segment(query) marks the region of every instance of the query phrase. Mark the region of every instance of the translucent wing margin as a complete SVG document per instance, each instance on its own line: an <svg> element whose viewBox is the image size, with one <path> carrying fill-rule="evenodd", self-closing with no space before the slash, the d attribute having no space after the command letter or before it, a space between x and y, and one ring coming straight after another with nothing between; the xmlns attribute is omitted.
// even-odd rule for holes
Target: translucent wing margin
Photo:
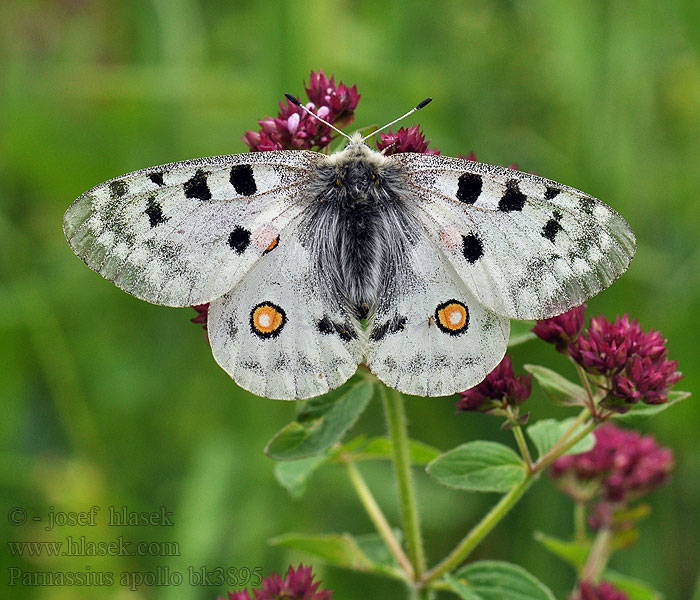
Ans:
<svg viewBox="0 0 700 600"><path fill-rule="evenodd" d="M565 312L606 288L626 270L634 254L636 241L626 221L610 207L585 193L544 178L510 169L448 157L409 153L393 155L390 159L401 165L417 216L433 241L444 253L461 278L480 302L500 315L518 319L541 319Z"/></svg>
<svg viewBox="0 0 700 600"><path fill-rule="evenodd" d="M227 292L265 252L289 223L303 210L304 188L321 155L304 151L280 151L232 155L177 162L130 173L99 185L80 196L64 215L64 233L75 253L91 268L130 294L156 304L172 306L186 306L208 302Z"/></svg>

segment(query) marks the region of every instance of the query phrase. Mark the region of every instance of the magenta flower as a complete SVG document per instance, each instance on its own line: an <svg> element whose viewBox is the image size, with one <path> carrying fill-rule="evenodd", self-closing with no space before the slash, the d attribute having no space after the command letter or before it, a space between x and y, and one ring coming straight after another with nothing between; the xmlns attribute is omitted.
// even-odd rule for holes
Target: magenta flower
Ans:
<svg viewBox="0 0 700 600"><path fill-rule="evenodd" d="M322 117L341 129L351 123L354 118L354 111L358 104L361 96L357 92L357 85L353 85L350 89L341 82L336 86L333 75L329 80L321 69L317 73L310 71L309 86L304 88L308 97L315 107L319 107L319 111L325 107L329 111Z"/></svg>
<svg viewBox="0 0 700 600"><path fill-rule="evenodd" d="M395 133L390 129L385 133L379 133L380 138L377 142L377 148L386 155L409 152L439 155L441 151L437 150L428 149L430 141L425 139L425 136L421 130L419 125L413 125L407 128L401 127Z"/></svg>
<svg viewBox="0 0 700 600"><path fill-rule="evenodd" d="M568 345L576 340L582 331L584 323L584 316L586 304L576 307L565 313L552 318L538 321L531 331L546 342L554 344L559 352L566 353L568 349Z"/></svg>
<svg viewBox="0 0 700 600"><path fill-rule="evenodd" d="M610 583L604 580L597 585L587 581L581 581L578 588L571 596L571 600L629 600L629 597Z"/></svg>
<svg viewBox="0 0 700 600"><path fill-rule="evenodd" d="M461 398L456 402L457 412L471 411L490 412L508 405L514 406L523 403L530 395L531 391L532 375L526 375L514 376L511 358L507 354L495 369L477 386L460 393Z"/></svg>
<svg viewBox="0 0 700 600"><path fill-rule="evenodd" d="M611 324L603 315L591 318L589 330L568 344L568 351L573 360L590 373L608 377L608 393L600 405L618 412L623 413L640 400L648 404L661 404L668 401L668 390L683 377L677 370L677 361L667 361L667 352L666 341L658 331L643 332L636 319L630 321L626 314Z"/></svg>
<svg viewBox="0 0 700 600"><path fill-rule="evenodd" d="M320 150L328 146L334 135L330 128L287 100L279 103L280 109L277 117L266 117L258 122L261 127L260 131L247 130L242 139L252 151L264 151L288 149L313 149ZM329 80L320 69L317 74L311 70L309 87L304 88L310 101L306 106L320 117L340 128L352 122L355 110L360 97L355 86L348 88L342 82L336 85L332 76Z"/></svg>
<svg viewBox="0 0 700 600"><path fill-rule="evenodd" d="M227 594L227 600L330 600L333 594L331 590L318 589L321 582L313 582L314 576L310 567L304 567L301 563L296 570L291 565L284 578L274 572L268 577L261 581L262 589L253 590L254 598L251 597L247 589ZM225 600L222 596L216 600Z"/></svg>
<svg viewBox="0 0 700 600"><path fill-rule="evenodd" d="M594 431L596 443L593 449L585 453L563 456L555 460L550 468L550 473L553 478L561 481L563 490L578 500L584 499L578 492L585 488L591 499L599 496L604 500L618 505L629 500L640 498L666 482L673 465L673 455L670 449L658 446L653 436L642 436L636 432L619 428L611 424L605 424ZM591 488L590 482L598 485Z"/></svg>

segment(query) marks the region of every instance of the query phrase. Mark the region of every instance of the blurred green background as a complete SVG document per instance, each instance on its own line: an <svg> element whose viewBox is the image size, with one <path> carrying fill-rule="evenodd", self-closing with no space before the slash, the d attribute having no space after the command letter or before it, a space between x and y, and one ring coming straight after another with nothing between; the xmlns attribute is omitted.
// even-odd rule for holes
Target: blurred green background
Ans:
<svg viewBox="0 0 700 600"><path fill-rule="evenodd" d="M261 567L264 574L305 558L267 544L267 539L288 531L367 533L372 529L341 469L328 468L317 473L305 498L294 502L273 478L273 462L262 453L267 440L293 416L293 404L256 398L238 389L214 361L200 328L188 322L194 311L156 307L134 299L86 268L68 247L61 230L62 215L74 198L97 183L138 168L189 158L247 151L240 136L265 115L274 114L283 92L301 94L310 70L321 68L361 91L355 125L384 124L429 94L436 99L419 117L426 134L445 155L475 151L481 161L518 166L582 189L608 202L628 219L640 243L629 273L589 303L591 313L630 313L647 328L661 329L686 378L677 387L698 393L697 329L700 310L700 4L694 0L482 2L252 1L138 0L28 0L0 3L0 273L0 373L1 539L45 541L86 534L89 540L173 540L180 543L181 557L11 557L3 541L0 563L6 598L212 599L225 588L145 586L135 593L119 587L5 587L10 567L39 571L186 571L187 567ZM700 408L693 398L642 427L676 452L677 464L671 483L651 497L652 517L643 523L641 541L612 560L614 569L649 581L671 599L692 596L700 561ZM574 575L533 541L534 529L565 537L572 530L571 505L543 479L473 556L519 562L565 598ZM445 490L417 473L429 562L438 561L497 497ZM412 436L445 449L477 437L512 442L488 416L455 414L450 400L410 399L408 409ZM395 582L315 564L316 571L339 598L404 598L404 590ZM175 526L115 530L103 526L109 505L147 512L165 506L174 513ZM361 468L394 524L400 522L389 464L362 464ZM44 530L48 510L78 511L101 506L98 527ZM532 341L513 352L516 365L532 361L567 370L565 361L544 344ZM356 430L382 433L383 417L375 401ZM533 416L561 415L537 390L528 404ZM30 517L25 526L11 527L4 515L14 506L25 507Z"/></svg>

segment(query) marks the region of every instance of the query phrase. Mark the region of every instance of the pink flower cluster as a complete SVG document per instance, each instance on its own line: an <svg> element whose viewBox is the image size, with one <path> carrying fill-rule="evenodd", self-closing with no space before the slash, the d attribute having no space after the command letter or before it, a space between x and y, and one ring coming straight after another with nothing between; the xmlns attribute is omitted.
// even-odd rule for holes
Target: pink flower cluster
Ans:
<svg viewBox="0 0 700 600"><path fill-rule="evenodd" d="M441 151L428 148L430 141L425 139L425 135L422 132L419 125L413 125L407 128L401 127L394 134L390 128L387 133L379 133L380 138L377 142L377 148L387 156L392 154L409 152L439 155Z"/></svg>
<svg viewBox="0 0 700 600"><path fill-rule="evenodd" d="M330 600L333 594L331 590L319 590L320 582L313 582L314 576L310 567L304 567L301 563L297 569L290 566L284 578L274 572L268 577L261 581L262 588L253 590L253 596L250 595L247 589L228 593L227 598L220 597L216 600Z"/></svg>
<svg viewBox="0 0 700 600"><path fill-rule="evenodd" d="M328 146L332 139L333 130L287 100L279 103L280 109L277 117L266 117L258 122L261 127L259 131L247 130L242 140L254 151L313 149L320 150ZM309 102L306 107L328 122L340 128L351 123L354 117L354 111L360 99L356 86L348 87L341 82L336 85L333 75L329 80L321 69L317 73L311 70L309 84L305 89Z"/></svg>
<svg viewBox="0 0 700 600"><path fill-rule="evenodd" d="M582 581L577 589L571 597L571 600L628 600L629 598L626 594L619 590L612 584L606 581L601 582L597 585L587 581Z"/></svg>
<svg viewBox="0 0 700 600"><path fill-rule="evenodd" d="M532 375L525 375L515 376L510 356L506 355L495 369L477 386L460 393L460 400L456 402L457 412L469 411L490 412L501 407L505 404L513 405L522 404L531 394Z"/></svg>
<svg viewBox="0 0 700 600"><path fill-rule="evenodd" d="M636 432L619 428L611 424L604 424L594 431L596 443L592 450L584 453L559 457L551 465L550 472L553 478L561 481L563 490L580 500L576 490L582 487L587 489L591 498L600 497L605 501L618 505L632 499L640 498L661 485L667 480L673 466L673 454L670 449L658 446L653 436L643 436ZM591 489L589 483L597 483L597 488Z"/></svg>
<svg viewBox="0 0 700 600"><path fill-rule="evenodd" d="M644 332L635 318L631 322L626 314L610 323L603 315L591 318L589 328L582 332L585 306L580 306L560 316L538 322L533 330L540 338L555 345L559 351L566 353L590 374L605 377L607 394L601 405L622 414L640 400L648 404L661 404L668 401L668 391L683 375L677 371L677 361L669 361L666 341L658 331Z"/></svg>

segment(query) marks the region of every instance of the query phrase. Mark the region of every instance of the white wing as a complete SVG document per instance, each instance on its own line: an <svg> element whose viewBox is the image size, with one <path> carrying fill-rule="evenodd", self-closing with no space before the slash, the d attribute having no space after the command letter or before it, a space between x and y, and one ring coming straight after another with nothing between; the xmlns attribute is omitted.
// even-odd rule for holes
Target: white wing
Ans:
<svg viewBox="0 0 700 600"><path fill-rule="evenodd" d="M312 170L322 155L303 151L281 151L232 155L179 162L134 172L96 186L78 198L64 216L64 232L73 250L91 268L127 292L152 303L171 306L186 306L208 302L229 291L301 210L301 194Z"/></svg>
<svg viewBox="0 0 700 600"><path fill-rule="evenodd" d="M480 302L500 315L518 319L539 319L554 316L582 303L608 286L625 271L635 251L635 238L626 221L612 209L598 200L577 190L537 176L504 168L448 157L406 153L391 156L405 172L410 193L415 195L417 216L435 244L440 247L461 278Z"/></svg>
<svg viewBox="0 0 700 600"><path fill-rule="evenodd" d="M386 384L408 394L427 396L442 396L460 392L477 384L500 362L506 350L510 326L509 320L499 316L479 303L448 262L428 239L421 239L410 251L398 275L393 299L389 299L373 318L367 354L369 368Z"/></svg>
<svg viewBox="0 0 700 600"><path fill-rule="evenodd" d="M294 223L281 234L278 246L254 265L233 290L211 303L208 316L208 330L214 357L224 370L228 372L241 387L261 396L280 399L302 399L322 394L340 385L352 376L362 358L362 333L333 299L322 291L328 288L319 281L316 265L311 263L309 251L300 243Z"/></svg>

